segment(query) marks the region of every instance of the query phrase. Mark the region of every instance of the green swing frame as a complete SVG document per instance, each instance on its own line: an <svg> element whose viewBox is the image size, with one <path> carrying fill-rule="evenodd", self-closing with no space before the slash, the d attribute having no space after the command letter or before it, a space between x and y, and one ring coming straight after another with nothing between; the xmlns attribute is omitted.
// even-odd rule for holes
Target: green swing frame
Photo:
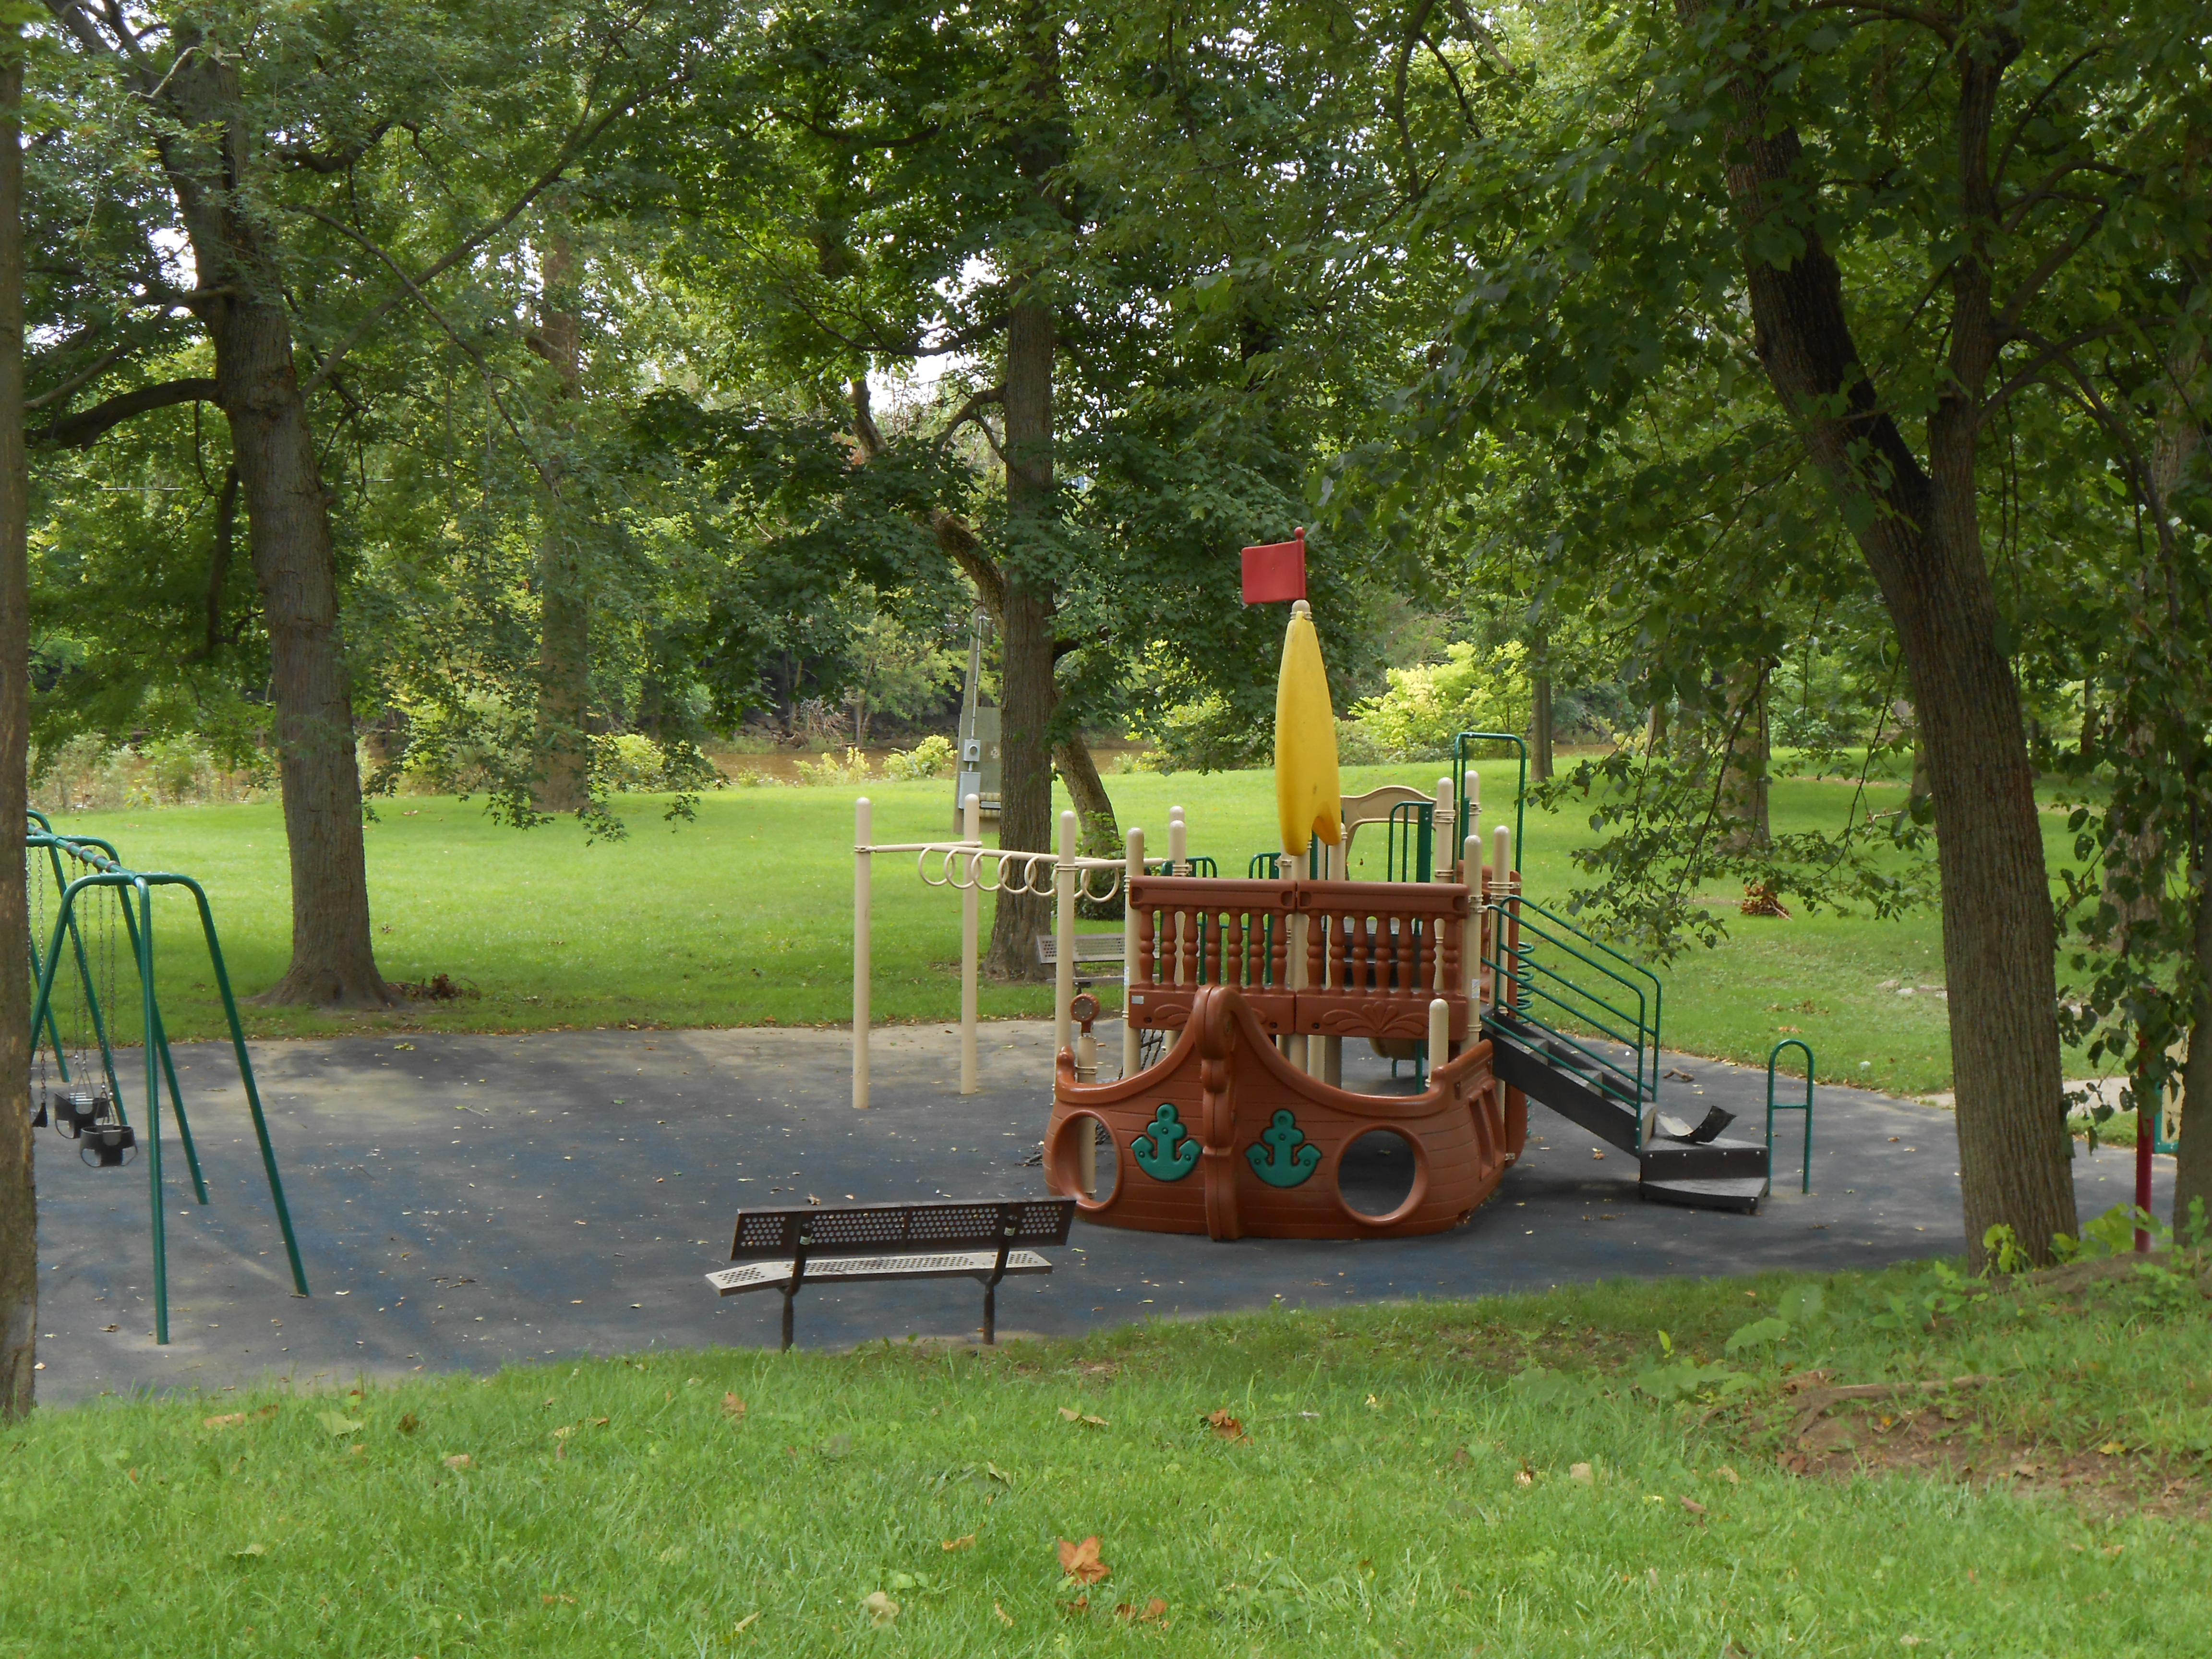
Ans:
<svg viewBox="0 0 2212 1659"><path fill-rule="evenodd" d="M65 945L76 959L118 1122L129 1122L106 1024L78 923L78 901L88 890L116 889L126 939L140 978L146 1064L144 1144L149 1167L156 1343L169 1342L161 1129L162 1088L165 1082L198 1201L204 1206L210 1200L161 1014L155 972L154 894L158 888L183 888L193 897L220 996L296 1294L306 1297L309 1290L256 1080L208 896L198 881L180 873L131 870L122 865L114 845L97 837L57 834L45 816L33 811L26 850L44 850L60 891L59 905L45 951L30 940L37 989L30 1022L34 1053L43 1029L64 1083L70 1081L65 1052L51 999ZM87 872L70 877L71 861Z"/></svg>

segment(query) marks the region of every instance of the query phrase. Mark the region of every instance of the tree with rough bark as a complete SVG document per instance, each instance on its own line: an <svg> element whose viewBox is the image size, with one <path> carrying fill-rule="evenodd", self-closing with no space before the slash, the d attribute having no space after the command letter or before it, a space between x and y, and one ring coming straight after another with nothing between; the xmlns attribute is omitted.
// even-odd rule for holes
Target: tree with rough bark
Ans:
<svg viewBox="0 0 2212 1659"><path fill-rule="evenodd" d="M1969 5L1683 3L1674 13L1607 14L1596 27L1557 18L1558 77L1524 87L1489 139L1461 155L1453 198L1433 210L1476 270L1470 302L1446 332L1412 433L1439 449L1468 429L1539 428L1579 441L1614 428L1671 362L1717 361L1748 343L1759 383L1735 393L1771 399L1780 438L1807 460L1881 597L1899 641L1933 786L1966 1228L1976 1257L2000 1225L2036 1261L2076 1225L2060 1087L2055 929L2010 619L1994 578L1983 502L2008 422L2027 414L2110 458L2127 489L2142 493L2131 393L2183 314L2148 226L2172 219L2184 108L2201 95L2202 46L2178 11L2130 6L1990 11Z"/></svg>
<svg viewBox="0 0 2212 1659"><path fill-rule="evenodd" d="M27 764L29 714L27 526L30 504L24 432L24 317L25 259L21 124L25 50L21 22L0 29L0 816L19 850L0 860L0 939L27 938L29 928L22 841L27 822ZM26 951L0 951L0 1425L27 1415L34 1404L38 1298L38 1230L29 1079L32 989Z"/></svg>
<svg viewBox="0 0 2212 1659"><path fill-rule="evenodd" d="M262 1000L331 1006L381 1006L390 997L374 958L363 853L353 675L340 608L344 580L325 460L328 431L363 412L348 382L356 352L400 307L440 319L434 290L449 273L472 270L596 138L665 76L634 15L559 15L495 4L435 15L337 8L264 17L255 8L121 12L82 0L49 0L70 99L100 120L88 147L113 137L125 166L88 233L127 212L137 247L116 276L159 275L121 295L101 289L102 270L88 263L69 276L79 322L53 357L52 412L33 435L50 446L89 446L125 421L180 404L209 405L223 416L235 485L225 485L225 525L240 518L256 587L291 870L294 950L289 969ZM573 85L580 58L587 90L576 120L553 134L534 118L533 88L550 71ZM153 380L151 373L197 349L212 371ZM424 167L413 191L388 188L394 169Z"/></svg>

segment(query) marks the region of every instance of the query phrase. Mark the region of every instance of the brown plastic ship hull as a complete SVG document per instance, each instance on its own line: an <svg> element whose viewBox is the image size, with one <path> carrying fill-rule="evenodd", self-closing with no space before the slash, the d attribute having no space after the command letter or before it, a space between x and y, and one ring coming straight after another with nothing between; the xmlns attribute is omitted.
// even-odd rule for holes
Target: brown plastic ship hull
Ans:
<svg viewBox="0 0 2212 1659"><path fill-rule="evenodd" d="M1060 1054L1043 1167L1054 1193L1079 1200L1079 1213L1091 1222L1131 1229L1235 1237L1351 1238L1404 1237L1441 1231L1462 1224L1492 1194L1515 1154L1491 1069L1491 1044L1480 1040L1432 1071L1429 1089L1417 1096L1381 1097L1356 1094L1309 1076L1286 1061L1236 986L1199 987L1175 1046L1158 1064L1130 1078L1100 1085L1077 1083L1072 1054ZM1364 1133L1393 1130L1412 1147L1415 1171L1410 1192L1395 1211L1376 1216L1353 1209L1340 1194L1338 1178L1345 1151ZM1114 1139L1115 1184L1103 1200L1083 1194L1077 1164L1083 1138L1102 1123Z"/></svg>

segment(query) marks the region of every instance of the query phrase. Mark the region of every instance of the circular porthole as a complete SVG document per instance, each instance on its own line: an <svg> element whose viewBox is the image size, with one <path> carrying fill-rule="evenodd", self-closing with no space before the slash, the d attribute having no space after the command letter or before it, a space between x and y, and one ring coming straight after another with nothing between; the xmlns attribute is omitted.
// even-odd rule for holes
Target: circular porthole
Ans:
<svg viewBox="0 0 2212 1659"><path fill-rule="evenodd" d="M1063 1118L1051 1131L1046 1149L1047 1174L1051 1188L1060 1195L1077 1198L1079 1210L1087 1212L1109 1208L1117 1194L1118 1152L1113 1133L1102 1118L1087 1110L1078 1110ZM1095 1193L1085 1195L1080 1183L1079 1164L1085 1135L1091 1136L1095 1151Z"/></svg>
<svg viewBox="0 0 2212 1659"><path fill-rule="evenodd" d="M1352 1219L1370 1226L1387 1226L1401 1221L1415 1211L1425 1196L1428 1174L1425 1153L1417 1140L1396 1127L1380 1127L1364 1131L1345 1147L1336 1164L1336 1190L1339 1205Z"/></svg>

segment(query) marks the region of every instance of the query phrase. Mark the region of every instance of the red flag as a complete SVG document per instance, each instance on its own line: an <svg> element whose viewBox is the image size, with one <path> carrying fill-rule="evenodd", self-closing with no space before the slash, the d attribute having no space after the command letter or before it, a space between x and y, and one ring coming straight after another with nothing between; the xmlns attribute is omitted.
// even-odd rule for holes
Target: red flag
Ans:
<svg viewBox="0 0 2212 1659"><path fill-rule="evenodd" d="M1304 531L1300 526L1292 540L1276 544L1247 546L1242 550L1242 600L1246 605L1300 599L1307 597Z"/></svg>

